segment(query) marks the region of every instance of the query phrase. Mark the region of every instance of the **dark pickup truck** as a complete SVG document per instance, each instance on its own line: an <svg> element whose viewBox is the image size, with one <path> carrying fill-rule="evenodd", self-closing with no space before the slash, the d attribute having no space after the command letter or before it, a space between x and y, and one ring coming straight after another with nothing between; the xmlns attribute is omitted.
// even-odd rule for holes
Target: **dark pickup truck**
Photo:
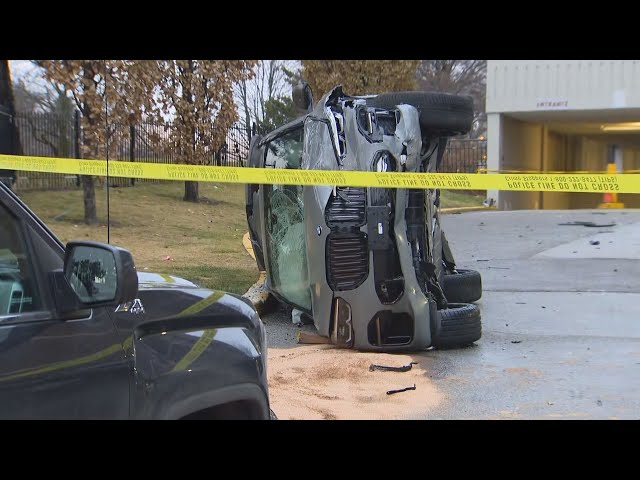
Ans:
<svg viewBox="0 0 640 480"><path fill-rule="evenodd" d="M173 276L136 272L131 254L124 249L96 242L69 242L65 247L36 215L5 185L0 184L0 418L11 419L270 419L270 412L266 371L267 349L264 325L250 302L236 295L201 288L190 282Z"/></svg>

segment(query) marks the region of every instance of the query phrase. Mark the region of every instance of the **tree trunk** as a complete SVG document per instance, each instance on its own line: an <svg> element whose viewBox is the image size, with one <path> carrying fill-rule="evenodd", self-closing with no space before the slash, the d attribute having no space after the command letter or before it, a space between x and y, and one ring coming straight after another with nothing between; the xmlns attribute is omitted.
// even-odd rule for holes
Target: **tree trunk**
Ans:
<svg viewBox="0 0 640 480"><path fill-rule="evenodd" d="M95 192L93 178L92 176L84 175L80 178L82 178L83 190L84 212L85 215L84 218L85 223L89 225L97 223L97 217L95 197Z"/></svg>
<svg viewBox="0 0 640 480"><path fill-rule="evenodd" d="M82 176L84 211L84 220L86 224L93 224L97 223L97 217L93 176ZM83 64L83 75L88 85L93 85L94 73L89 62ZM84 118L91 130L95 121L91 107L85 103ZM94 158L98 158L97 151L98 149L93 140L89 140L85 136L85 145L90 156Z"/></svg>
<svg viewBox="0 0 640 480"><path fill-rule="evenodd" d="M197 203L199 200L199 195L198 182L190 181L185 181L185 194L183 199L184 201L195 202Z"/></svg>

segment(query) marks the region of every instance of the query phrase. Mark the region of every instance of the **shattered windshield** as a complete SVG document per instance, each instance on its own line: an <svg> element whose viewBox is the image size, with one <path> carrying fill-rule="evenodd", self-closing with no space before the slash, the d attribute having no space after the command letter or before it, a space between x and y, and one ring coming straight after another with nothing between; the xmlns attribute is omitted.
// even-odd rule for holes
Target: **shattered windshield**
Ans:
<svg viewBox="0 0 640 480"><path fill-rule="evenodd" d="M274 290L289 302L307 310L311 310L311 298L309 290L303 208L303 190L301 186L285 185L265 185L267 253L271 283ZM285 134L270 142L266 147L265 166L273 168L300 168L303 143L303 130L301 128Z"/></svg>

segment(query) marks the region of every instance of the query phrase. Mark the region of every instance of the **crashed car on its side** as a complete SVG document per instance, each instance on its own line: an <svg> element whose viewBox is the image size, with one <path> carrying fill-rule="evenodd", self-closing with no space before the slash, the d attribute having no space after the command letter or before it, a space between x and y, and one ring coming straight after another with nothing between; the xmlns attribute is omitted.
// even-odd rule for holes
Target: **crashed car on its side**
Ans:
<svg viewBox="0 0 640 480"><path fill-rule="evenodd" d="M455 261L439 224L439 190L325 186L247 185L247 213L250 235L259 268L267 272L266 286L280 300L312 316L318 332L337 345L364 350L416 350L431 347L454 347L472 343L482 336L479 306L469 303L481 297L480 275L476 272L456 270ZM311 96L307 95L308 114L264 136L256 135L251 140L248 162L251 167L323 170L350 170L392 172L437 172L449 137L467 132L472 124L473 106L470 98L439 93L417 92L400 92L369 96L348 96L339 85L328 92L311 111Z"/></svg>

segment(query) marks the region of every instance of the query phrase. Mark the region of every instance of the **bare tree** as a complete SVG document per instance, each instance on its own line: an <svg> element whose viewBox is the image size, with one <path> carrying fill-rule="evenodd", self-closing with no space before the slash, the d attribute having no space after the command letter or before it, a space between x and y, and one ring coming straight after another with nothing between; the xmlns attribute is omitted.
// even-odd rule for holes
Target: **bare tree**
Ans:
<svg viewBox="0 0 640 480"><path fill-rule="evenodd" d="M75 108L74 103L66 94L63 88L55 84L49 84L45 90L31 88L28 83L22 79L14 83L14 90L16 110L20 126L23 149L29 154L35 154L25 147L36 144L44 146L50 155L57 157L73 157L74 129L74 116Z"/></svg>
<svg viewBox="0 0 640 480"><path fill-rule="evenodd" d="M299 62L288 60L262 60L257 62L253 68L253 77L239 81L234 87L234 96L240 107L242 121L249 132L252 124L265 125L270 124L271 106L276 101L282 101L291 96L291 83L297 72Z"/></svg>
<svg viewBox="0 0 640 480"><path fill-rule="evenodd" d="M469 136L476 137L486 131L486 116L485 109L486 87L486 60L423 60L418 67L417 79L420 89L428 91L437 91L461 95L470 95L474 100L474 127Z"/></svg>
<svg viewBox="0 0 640 480"><path fill-rule="evenodd" d="M29 88L28 84L22 79L21 79L13 83L13 88L15 103L15 108L16 112L32 113L41 112L43 111L43 105L45 101L45 94L41 92L37 92Z"/></svg>
<svg viewBox="0 0 640 480"><path fill-rule="evenodd" d="M187 164L207 164L224 143L229 128L239 119L233 97L233 85L241 83L252 77L255 62L242 60L207 61L199 60L172 60L168 61L157 61L149 70L155 79L151 84L159 86L156 92L157 107L152 114L157 119L173 116L173 121L169 133L169 145L179 162ZM197 181L186 181L184 200L197 202L199 198Z"/></svg>

